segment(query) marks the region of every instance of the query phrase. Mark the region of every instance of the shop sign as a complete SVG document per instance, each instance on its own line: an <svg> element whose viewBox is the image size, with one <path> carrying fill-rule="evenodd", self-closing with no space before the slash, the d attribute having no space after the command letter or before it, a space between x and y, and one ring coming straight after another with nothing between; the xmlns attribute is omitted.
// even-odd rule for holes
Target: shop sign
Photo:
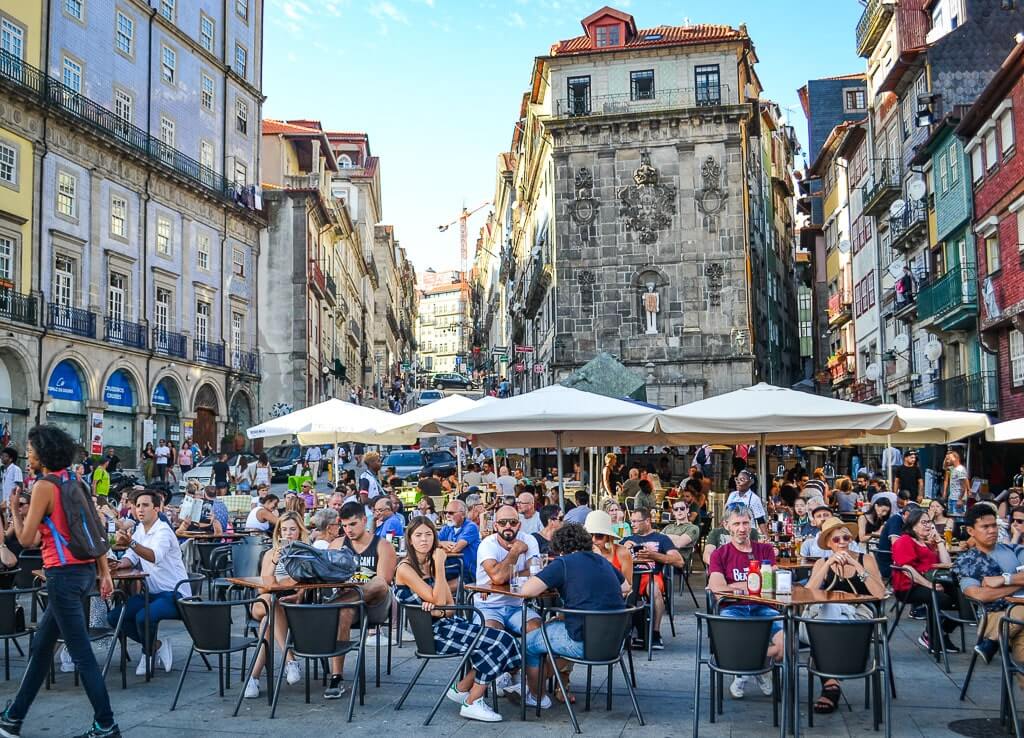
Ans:
<svg viewBox="0 0 1024 738"><path fill-rule="evenodd" d="M114 406L120 408L131 409L134 405L134 394L131 379L125 371L121 370L117 370L109 378L104 391L104 401L110 406Z"/></svg>
<svg viewBox="0 0 1024 738"><path fill-rule="evenodd" d="M92 412L91 417L90 446L90 453L93 455L101 455L103 452L103 433L104 417L102 412Z"/></svg>
<svg viewBox="0 0 1024 738"><path fill-rule="evenodd" d="M50 376L47 386L47 392L49 396L55 399L79 402L84 401L84 394L79 373L74 364L67 360L63 360L56 366Z"/></svg>

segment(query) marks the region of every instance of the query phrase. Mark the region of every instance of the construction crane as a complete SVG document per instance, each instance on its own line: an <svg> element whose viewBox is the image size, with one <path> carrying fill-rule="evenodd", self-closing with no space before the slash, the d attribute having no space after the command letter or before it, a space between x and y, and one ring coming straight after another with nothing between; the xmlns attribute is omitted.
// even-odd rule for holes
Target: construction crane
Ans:
<svg viewBox="0 0 1024 738"><path fill-rule="evenodd" d="M468 281L469 278L467 266L468 256L468 231L467 222L470 217L485 207L492 204L491 201L486 201L471 210L467 209L464 205L461 213L458 218L447 224L438 226L439 232L446 232L452 225L459 224L460 236L460 267L462 271L462 278Z"/></svg>

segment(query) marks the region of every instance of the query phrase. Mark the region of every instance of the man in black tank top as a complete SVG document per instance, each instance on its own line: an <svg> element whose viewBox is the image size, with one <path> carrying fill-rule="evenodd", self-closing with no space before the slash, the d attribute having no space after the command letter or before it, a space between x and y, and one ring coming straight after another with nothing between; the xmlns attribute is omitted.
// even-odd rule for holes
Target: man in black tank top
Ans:
<svg viewBox="0 0 1024 738"><path fill-rule="evenodd" d="M380 625L387 621L392 605L391 589L397 566L397 556L394 547L368 530L365 508L360 502L350 502L343 505L339 515L344 534L330 543L330 548L348 548L355 556L358 566L355 578L364 582L361 588L361 594L365 603L366 621L363 627ZM340 698L345 691L343 680L344 656L331 659L331 680L323 696L327 699ZM349 640L353 616L351 609L341 613L338 640ZM356 592L349 590L342 590L339 600L356 600Z"/></svg>

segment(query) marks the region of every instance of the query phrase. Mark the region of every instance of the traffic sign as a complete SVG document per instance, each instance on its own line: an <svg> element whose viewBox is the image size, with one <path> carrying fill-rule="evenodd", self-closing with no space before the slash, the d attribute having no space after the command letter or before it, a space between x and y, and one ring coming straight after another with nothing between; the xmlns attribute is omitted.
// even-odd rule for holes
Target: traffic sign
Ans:
<svg viewBox="0 0 1024 738"><path fill-rule="evenodd" d="M533 374L542 374L545 370L545 366L543 362L533 364Z"/></svg>
<svg viewBox="0 0 1024 738"><path fill-rule="evenodd" d="M401 370L402 372L406 372L410 371L410 363L408 362L402 362L401 366Z"/></svg>
<svg viewBox="0 0 1024 738"><path fill-rule="evenodd" d="M526 345L515 345L515 354L534 354L534 347Z"/></svg>
<svg viewBox="0 0 1024 738"><path fill-rule="evenodd" d="M525 362L519 361L514 366L515 371L518 373L523 373L526 367Z"/></svg>
<svg viewBox="0 0 1024 738"><path fill-rule="evenodd" d="M499 354L504 355L508 353L508 346L494 346L491 351L492 354L497 355Z"/></svg>

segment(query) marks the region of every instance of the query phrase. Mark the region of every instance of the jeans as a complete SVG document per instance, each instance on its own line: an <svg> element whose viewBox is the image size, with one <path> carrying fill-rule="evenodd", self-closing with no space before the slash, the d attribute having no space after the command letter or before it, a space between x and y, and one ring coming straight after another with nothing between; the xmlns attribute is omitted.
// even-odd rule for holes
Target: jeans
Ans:
<svg viewBox="0 0 1024 738"><path fill-rule="evenodd" d="M17 694L7 710L7 718L14 720L24 719L50 668L54 648L58 637L62 638L79 672L82 683L94 711L94 720L100 727L108 727L115 723L106 687L88 637L86 613L83 603L88 603L87 595L95 590L97 573L95 564L78 564L46 569L46 585L48 603L31 644L29 661Z"/></svg>
<svg viewBox="0 0 1024 738"><path fill-rule="evenodd" d="M720 616L733 618L741 618L774 617L780 615L778 611L765 605L753 605L738 604L725 607L719 613ZM771 634L773 638L776 633L783 631L783 624L781 620L772 623L771 628Z"/></svg>
<svg viewBox="0 0 1024 738"><path fill-rule="evenodd" d="M573 658L582 658L584 654L584 645L582 641L578 641L569 636L565 623L561 621L555 621L549 623L545 626L551 646L552 651L555 656L565 656ZM539 667L542 663L547 650L541 627L527 634L527 644L526 663L528 667Z"/></svg>
<svg viewBox="0 0 1024 738"><path fill-rule="evenodd" d="M137 594L129 598L124 606L125 616L123 627L124 634L133 641L143 644L143 651L147 654L152 654L152 645L155 640L159 621L167 619L180 619L176 601L181 598L181 593L165 592L150 593L149 609L150 627L150 640L148 644L143 641L145 633L145 595ZM107 619L111 627L115 627L122 609L120 605L108 612Z"/></svg>

